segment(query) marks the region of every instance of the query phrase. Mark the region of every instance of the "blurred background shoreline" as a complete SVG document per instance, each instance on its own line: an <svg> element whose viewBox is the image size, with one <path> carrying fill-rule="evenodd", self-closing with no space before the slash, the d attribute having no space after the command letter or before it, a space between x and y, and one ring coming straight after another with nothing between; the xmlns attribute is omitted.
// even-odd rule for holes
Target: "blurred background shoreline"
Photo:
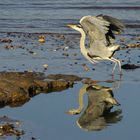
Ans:
<svg viewBox="0 0 140 140"><path fill-rule="evenodd" d="M107 14L108 15L113 16L120 19L125 23L126 27L132 28L136 28L136 29L140 27L140 17L139 13L140 9L140 1L136 0L132 1L128 0L129 1L123 0L112 0L114 1L108 0L105 1L101 0L89 0L85 2L84 0L74 0L70 1L60 0L55 1L47 0L23 0L25 1L19 0L7 0L3 1L0 1L0 32L14 32L39 33L47 33L45 32L53 33L74 33L76 32L66 27L66 24L71 23L77 23L82 16L89 15Z"/></svg>

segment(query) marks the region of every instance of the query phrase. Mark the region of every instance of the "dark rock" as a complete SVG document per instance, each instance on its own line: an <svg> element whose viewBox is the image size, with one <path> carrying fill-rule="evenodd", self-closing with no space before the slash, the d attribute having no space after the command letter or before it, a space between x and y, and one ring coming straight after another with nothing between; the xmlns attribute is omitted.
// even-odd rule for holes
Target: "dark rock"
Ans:
<svg viewBox="0 0 140 140"><path fill-rule="evenodd" d="M140 68L140 66L133 64L125 64L121 66L123 70L124 69L133 69Z"/></svg>
<svg viewBox="0 0 140 140"><path fill-rule="evenodd" d="M67 57L70 55L67 53L63 53L61 54Z"/></svg>
<svg viewBox="0 0 140 140"><path fill-rule="evenodd" d="M22 131L16 130L13 124L5 123L7 124L0 125L0 136L9 136L14 135L19 136L24 134L24 131Z"/></svg>
<svg viewBox="0 0 140 140"><path fill-rule="evenodd" d="M23 49L25 48L20 45L12 46L14 45L7 45L3 47L6 49L14 49L19 48Z"/></svg>
<svg viewBox="0 0 140 140"><path fill-rule="evenodd" d="M59 91L64 90L72 86L73 86L73 82L77 80L77 81L80 80L80 77L75 76L71 75L57 75L47 76L50 77L55 77L54 80L44 80L46 79L45 75L41 73L29 72L1 72L0 75L0 107L7 105L14 107L15 106L20 106L30 100L30 98L41 93L47 93L55 91Z"/></svg>
<svg viewBox="0 0 140 140"><path fill-rule="evenodd" d="M14 136L14 135L19 137L20 136L25 134L25 132L17 127L19 125L16 125L20 122L19 121L11 119L6 116L2 116L1 118L0 116L0 135L1 137L6 136Z"/></svg>
<svg viewBox="0 0 140 140"><path fill-rule="evenodd" d="M14 49L14 46L12 45L7 45L3 47L6 49Z"/></svg>
<svg viewBox="0 0 140 140"><path fill-rule="evenodd" d="M11 39L7 38L2 38L4 39L0 39L0 42L5 43L11 43L13 41Z"/></svg>
<svg viewBox="0 0 140 140"><path fill-rule="evenodd" d="M64 80L73 82L76 81L80 81L84 78L79 77L75 75L71 75L57 74L51 74L46 77L48 79L59 80L63 79Z"/></svg>
<svg viewBox="0 0 140 140"><path fill-rule="evenodd" d="M77 53L74 53L73 56L77 56Z"/></svg>
<svg viewBox="0 0 140 140"><path fill-rule="evenodd" d="M30 54L34 54L34 51L30 50L29 52Z"/></svg>
<svg viewBox="0 0 140 140"><path fill-rule="evenodd" d="M130 48L139 48L140 46L140 44L127 44L127 47Z"/></svg>
<svg viewBox="0 0 140 140"><path fill-rule="evenodd" d="M101 82L96 80L95 80L87 78L82 81L83 84L87 84L90 85L95 84L99 82Z"/></svg>

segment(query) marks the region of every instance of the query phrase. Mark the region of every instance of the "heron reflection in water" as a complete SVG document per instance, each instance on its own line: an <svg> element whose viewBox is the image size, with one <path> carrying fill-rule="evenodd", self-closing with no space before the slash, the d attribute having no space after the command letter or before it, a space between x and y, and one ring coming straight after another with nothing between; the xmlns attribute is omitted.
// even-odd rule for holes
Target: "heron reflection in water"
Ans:
<svg viewBox="0 0 140 140"><path fill-rule="evenodd" d="M116 64L114 66L114 67L112 71L112 74L114 74L114 71L118 63L120 74L121 76L122 74L121 64L120 60L117 59L113 57L115 52L120 49L120 47L119 45L115 43L115 34L119 34L123 31L124 27L123 23L119 20L113 17L105 15L99 15L97 16L86 16L82 17L79 23L79 24L76 25L68 24L68 26L80 32L81 33L80 44L80 48L81 52L85 58L91 62L91 63L95 63L99 60L109 60ZM88 47L85 47L86 35L89 39L89 43Z"/></svg>
<svg viewBox="0 0 140 140"><path fill-rule="evenodd" d="M123 112L119 109L115 111L111 112L112 107L115 105L120 105L117 100L113 97L113 93L112 88L96 85L92 85L90 86L85 84L80 90L79 93L79 106L78 108L69 110L67 113L72 115L79 114L81 113L84 107L83 101L83 97L86 92L88 96L88 105L81 116L79 118L76 123L79 127L89 131L94 131L101 130L107 127L109 125L107 124L116 123L122 119L121 113Z"/></svg>

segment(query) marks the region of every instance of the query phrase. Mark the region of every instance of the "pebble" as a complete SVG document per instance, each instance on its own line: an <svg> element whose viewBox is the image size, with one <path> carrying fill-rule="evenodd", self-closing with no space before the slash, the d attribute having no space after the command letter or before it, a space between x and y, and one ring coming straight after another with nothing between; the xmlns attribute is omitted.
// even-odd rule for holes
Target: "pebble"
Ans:
<svg viewBox="0 0 140 140"><path fill-rule="evenodd" d="M83 66L85 71L89 71L89 68L85 65L87 64L82 64L82 66Z"/></svg>
<svg viewBox="0 0 140 140"><path fill-rule="evenodd" d="M5 43L11 43L12 41L13 40L6 38L2 38L4 39L0 39L0 42Z"/></svg>
<svg viewBox="0 0 140 140"><path fill-rule="evenodd" d="M46 71L48 68L48 64L44 64L43 66Z"/></svg>
<svg viewBox="0 0 140 140"><path fill-rule="evenodd" d="M127 44L127 47L130 48L135 48L140 47L140 44Z"/></svg>
<svg viewBox="0 0 140 140"><path fill-rule="evenodd" d="M39 36L38 42L43 43L45 43L45 36L41 35L42 36Z"/></svg>

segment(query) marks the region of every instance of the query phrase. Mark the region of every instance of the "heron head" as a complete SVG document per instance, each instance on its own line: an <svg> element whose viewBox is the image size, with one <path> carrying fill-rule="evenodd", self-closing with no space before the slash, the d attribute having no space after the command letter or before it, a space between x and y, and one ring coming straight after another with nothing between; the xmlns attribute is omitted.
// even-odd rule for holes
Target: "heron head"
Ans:
<svg viewBox="0 0 140 140"><path fill-rule="evenodd" d="M76 30L79 31L83 30L81 25L80 24L74 25L76 24L68 24L67 26Z"/></svg>

